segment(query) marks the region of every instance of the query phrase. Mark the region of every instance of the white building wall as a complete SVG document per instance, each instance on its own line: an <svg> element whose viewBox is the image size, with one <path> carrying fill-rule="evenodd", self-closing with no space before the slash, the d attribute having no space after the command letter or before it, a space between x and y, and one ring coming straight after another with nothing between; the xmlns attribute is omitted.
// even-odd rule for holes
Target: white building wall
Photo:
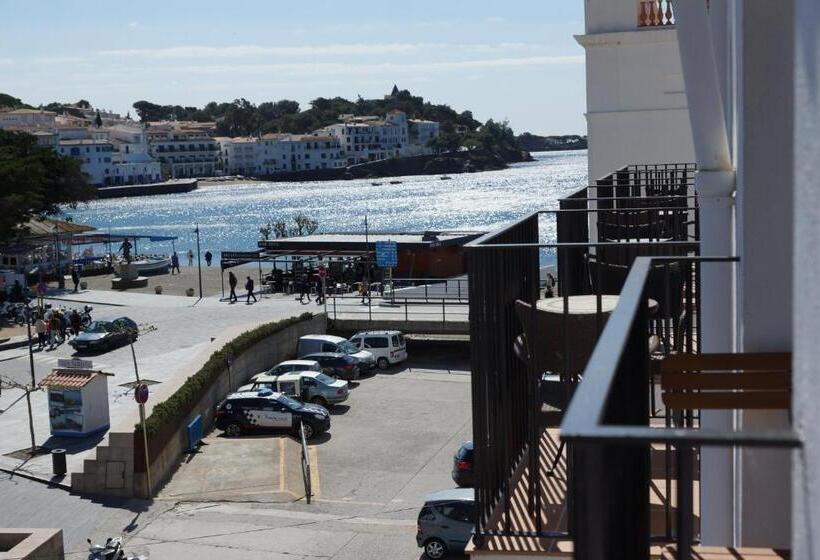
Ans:
<svg viewBox="0 0 820 560"><path fill-rule="evenodd" d="M820 241L820 191L816 182L820 174L820 107L818 97L820 90L820 57L817 50L820 37L820 4L815 0L794 0L795 59L794 94L794 160L793 175L795 192L794 249L794 292L793 425L803 441L803 448L793 453L792 502L793 519L792 530L792 558L816 560L820 557L820 531L817 526L820 515L820 380L817 369L820 362L820 346L817 333L820 329L820 261L816 256Z"/></svg>
<svg viewBox="0 0 820 560"><path fill-rule="evenodd" d="M602 177L623 166L636 163L694 162L694 155L676 33L674 28L637 28L637 0L587 0L587 33L575 38L586 50L587 115L589 150L589 176L591 180Z"/></svg>

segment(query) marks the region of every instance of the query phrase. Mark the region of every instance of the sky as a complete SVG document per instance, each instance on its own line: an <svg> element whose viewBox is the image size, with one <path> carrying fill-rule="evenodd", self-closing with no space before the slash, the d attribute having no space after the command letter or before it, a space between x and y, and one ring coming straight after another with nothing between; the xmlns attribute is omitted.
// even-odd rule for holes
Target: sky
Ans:
<svg viewBox="0 0 820 560"><path fill-rule="evenodd" d="M583 32L583 0L541 0L233 0L143 0L137 1L0 0L0 90L33 105L88 99L94 106L126 114L136 100L188 106L245 98L255 103L293 98L305 108L315 97L376 98L388 93L394 84L434 103L445 103L460 111L471 109L477 119L508 119L514 131L541 134L586 134L584 52L572 36Z"/></svg>

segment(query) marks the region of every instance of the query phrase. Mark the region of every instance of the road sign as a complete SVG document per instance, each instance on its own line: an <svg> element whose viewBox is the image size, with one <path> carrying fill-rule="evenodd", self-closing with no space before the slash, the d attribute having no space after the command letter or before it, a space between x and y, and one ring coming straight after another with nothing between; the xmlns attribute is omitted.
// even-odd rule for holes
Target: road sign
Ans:
<svg viewBox="0 0 820 560"><path fill-rule="evenodd" d="M93 364L92 360L76 359L67 359L59 358L57 366L61 369L78 369L89 370L93 368Z"/></svg>
<svg viewBox="0 0 820 560"><path fill-rule="evenodd" d="M376 251L376 265L383 268L392 268L398 266L397 247L397 243L394 241L378 241L375 243Z"/></svg>
<svg viewBox="0 0 820 560"><path fill-rule="evenodd" d="M144 404L148 401L149 391L148 385L142 383L135 388L135 392L134 397L136 402L140 404Z"/></svg>
<svg viewBox="0 0 820 560"><path fill-rule="evenodd" d="M324 278L327 276L327 272L326 268L323 265L318 267L318 274L320 278Z"/></svg>

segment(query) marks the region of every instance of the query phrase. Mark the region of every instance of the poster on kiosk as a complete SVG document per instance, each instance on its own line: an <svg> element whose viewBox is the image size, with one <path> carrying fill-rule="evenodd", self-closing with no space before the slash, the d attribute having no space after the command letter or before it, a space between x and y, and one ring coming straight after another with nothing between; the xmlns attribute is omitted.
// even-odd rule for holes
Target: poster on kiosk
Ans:
<svg viewBox="0 0 820 560"><path fill-rule="evenodd" d="M60 359L57 367L39 383L48 391L48 398L51 435L66 437L87 437L108 430L110 423L108 393L108 377L114 374L91 370L93 363L89 360L66 360Z"/></svg>

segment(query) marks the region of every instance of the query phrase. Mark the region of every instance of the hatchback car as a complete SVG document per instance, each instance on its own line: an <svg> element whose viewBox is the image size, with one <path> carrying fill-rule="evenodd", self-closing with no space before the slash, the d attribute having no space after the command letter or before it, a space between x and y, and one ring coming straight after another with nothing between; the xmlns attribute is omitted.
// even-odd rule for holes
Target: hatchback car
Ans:
<svg viewBox="0 0 820 560"><path fill-rule="evenodd" d="M359 349L347 340L342 337L331 335L323 334L321 335L306 335L299 338L297 346L297 357L304 358L309 355L321 352L343 353L351 355L359 361L359 367L363 372L375 368L376 364L375 358L372 353Z"/></svg>
<svg viewBox="0 0 820 560"><path fill-rule="evenodd" d="M319 371L302 371L277 376L263 375L256 375L253 382L240 388L239 391L256 391L265 387L275 391L287 394L303 401L321 405L326 407L333 404L338 404L347 400L349 396L349 382L333 378Z"/></svg>
<svg viewBox="0 0 820 560"><path fill-rule="evenodd" d="M466 488L439 491L428 496L418 516L416 541L418 546L423 548L426 555L432 560L437 560L443 558L449 554L459 554L463 552L471 536L475 521L476 511L474 490Z"/></svg>
<svg viewBox="0 0 820 560"><path fill-rule="evenodd" d="M324 407L314 404L305 404L280 393L275 393L267 388L254 392L231 393L217 408L215 426L231 438L245 433L270 430L278 430L299 434L300 424L304 424L305 436L309 438L330 430L330 415Z"/></svg>
<svg viewBox="0 0 820 560"><path fill-rule="evenodd" d="M350 341L356 348L370 352L374 356L377 366L381 369L386 369L392 364L399 363L406 360L408 356L406 348L406 343L404 335L399 331L381 330L383 331L372 331L360 332L351 337Z"/></svg>
<svg viewBox="0 0 820 560"><path fill-rule="evenodd" d="M251 377L251 381L255 381L258 377L265 376L275 376L293 372L312 371L321 372L322 369L319 363L313 360L288 360L280 363L266 371L255 375Z"/></svg>
<svg viewBox="0 0 820 560"><path fill-rule="evenodd" d="M466 487L473 486L474 482L474 446L472 441L467 441L462 444L456 453L453 459L453 464L452 477L455 483L460 487Z"/></svg>
<svg viewBox="0 0 820 560"><path fill-rule="evenodd" d="M119 346L131 343L138 338L138 325L128 317L121 317L110 321L94 321L76 337L68 343L79 353L85 351L104 352Z"/></svg>
<svg viewBox="0 0 820 560"><path fill-rule="evenodd" d="M357 359L350 355L342 353L330 352L321 352L306 356L305 359L314 360L319 363L324 373L332 377L336 377L348 380L357 380L360 375L360 365Z"/></svg>

